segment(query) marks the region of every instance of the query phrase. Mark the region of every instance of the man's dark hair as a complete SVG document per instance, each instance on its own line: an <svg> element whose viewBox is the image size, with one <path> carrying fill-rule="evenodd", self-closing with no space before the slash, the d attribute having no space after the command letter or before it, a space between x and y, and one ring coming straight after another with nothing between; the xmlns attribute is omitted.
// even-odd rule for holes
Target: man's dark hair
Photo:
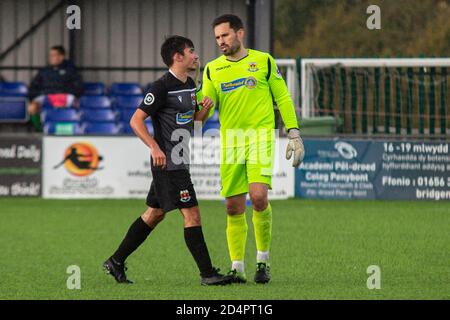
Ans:
<svg viewBox="0 0 450 320"><path fill-rule="evenodd" d="M193 42L189 39L185 37L175 35L167 37L161 47L161 56L164 62L168 67L172 66L173 62L173 56L177 53L184 55L184 48L194 48Z"/></svg>
<svg viewBox="0 0 450 320"><path fill-rule="evenodd" d="M237 16L232 14L224 14L214 19L213 23L212 24L213 29L218 25L224 23L229 23L231 29L232 28L236 33L239 29L243 29L244 27L242 20Z"/></svg>
<svg viewBox="0 0 450 320"><path fill-rule="evenodd" d="M53 46L49 49L51 50L55 50L59 52L59 54L64 55L65 55L66 52L64 47L61 45L57 45Z"/></svg>

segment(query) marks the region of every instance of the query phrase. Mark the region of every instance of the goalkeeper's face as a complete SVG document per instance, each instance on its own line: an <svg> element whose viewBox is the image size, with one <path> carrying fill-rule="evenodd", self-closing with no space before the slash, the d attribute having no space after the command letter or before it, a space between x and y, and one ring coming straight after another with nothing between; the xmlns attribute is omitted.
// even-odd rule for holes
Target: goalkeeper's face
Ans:
<svg viewBox="0 0 450 320"><path fill-rule="evenodd" d="M230 27L229 23L223 23L218 25L214 28L215 38L218 46L220 50L224 55L229 56L233 55L239 51L242 47L243 31L242 29L236 31Z"/></svg>

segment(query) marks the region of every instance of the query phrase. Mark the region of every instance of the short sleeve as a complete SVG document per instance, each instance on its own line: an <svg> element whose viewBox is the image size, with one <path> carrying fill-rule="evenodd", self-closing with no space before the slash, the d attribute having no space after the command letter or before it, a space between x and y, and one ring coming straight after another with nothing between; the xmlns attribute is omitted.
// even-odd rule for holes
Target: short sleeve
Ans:
<svg viewBox="0 0 450 320"><path fill-rule="evenodd" d="M145 91L144 98L139 106L139 110L140 109L150 116L152 116L166 103L167 93L163 84L159 81L155 81L153 84L152 83L146 92Z"/></svg>

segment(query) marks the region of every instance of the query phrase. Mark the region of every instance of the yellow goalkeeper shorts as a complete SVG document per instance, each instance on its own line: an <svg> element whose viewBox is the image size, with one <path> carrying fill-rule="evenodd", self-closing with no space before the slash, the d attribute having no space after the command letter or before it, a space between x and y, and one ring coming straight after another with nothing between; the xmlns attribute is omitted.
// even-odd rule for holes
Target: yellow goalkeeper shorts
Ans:
<svg viewBox="0 0 450 320"><path fill-rule="evenodd" d="M244 146L236 147L222 148L220 168L221 184L221 196L228 197L249 192L249 183L263 183L268 185L270 190L272 187L273 153L274 141L261 141L261 142Z"/></svg>

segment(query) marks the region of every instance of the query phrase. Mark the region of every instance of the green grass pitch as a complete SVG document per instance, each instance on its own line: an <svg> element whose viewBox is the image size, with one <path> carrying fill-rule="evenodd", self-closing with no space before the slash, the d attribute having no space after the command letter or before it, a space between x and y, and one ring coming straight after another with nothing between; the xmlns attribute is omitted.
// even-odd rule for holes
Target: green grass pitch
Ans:
<svg viewBox="0 0 450 320"><path fill-rule="evenodd" d="M142 200L82 200L1 199L0 204L0 237L1 241L0 278L0 299L409 299L450 299L450 206L449 202L363 201L321 201L299 200L272 201L274 216L271 258L272 280L268 285L257 285L250 281L246 284L221 287L204 287L199 284L199 276L195 264L184 243L182 216L177 212L171 212L146 241L128 260L128 276L136 282L131 286L119 285L102 271L101 264L115 249L130 225L145 208ZM226 222L223 201L200 201L205 236L214 264L226 271L229 265L225 231ZM252 280L255 268L255 248L250 208L247 217L249 228L246 252L246 267L248 279ZM81 290L68 290L66 268L71 265L78 265L81 269ZM367 269L369 265L378 265L381 270L381 289L368 290L366 283L368 278Z"/></svg>

